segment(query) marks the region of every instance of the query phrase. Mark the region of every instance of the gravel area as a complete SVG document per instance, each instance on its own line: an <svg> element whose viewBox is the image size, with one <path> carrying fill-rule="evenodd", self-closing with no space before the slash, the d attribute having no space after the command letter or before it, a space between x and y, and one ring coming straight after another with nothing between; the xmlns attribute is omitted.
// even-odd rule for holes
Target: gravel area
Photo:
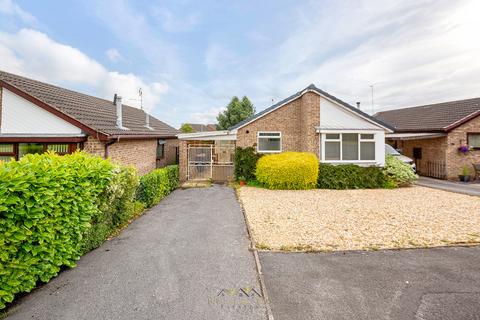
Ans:
<svg viewBox="0 0 480 320"><path fill-rule="evenodd" d="M440 246L455 244L471 244L480 243L480 197L471 196L417 186L413 187L388 190L384 189L366 190L312 190L302 191L280 190L269 190L251 187L241 187L239 192L256 245L260 249L297 251L372 250L387 248L406 248Z"/></svg>

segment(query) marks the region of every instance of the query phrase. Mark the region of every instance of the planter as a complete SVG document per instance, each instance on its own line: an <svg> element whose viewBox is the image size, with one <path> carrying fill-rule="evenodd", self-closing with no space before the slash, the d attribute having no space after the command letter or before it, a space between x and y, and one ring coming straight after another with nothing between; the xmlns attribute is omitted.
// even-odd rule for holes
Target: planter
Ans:
<svg viewBox="0 0 480 320"><path fill-rule="evenodd" d="M239 181L240 186L245 186L246 185L246 181L242 180Z"/></svg>
<svg viewBox="0 0 480 320"><path fill-rule="evenodd" d="M470 176L468 175L460 175L458 176L460 181L463 182L469 182L470 180Z"/></svg>

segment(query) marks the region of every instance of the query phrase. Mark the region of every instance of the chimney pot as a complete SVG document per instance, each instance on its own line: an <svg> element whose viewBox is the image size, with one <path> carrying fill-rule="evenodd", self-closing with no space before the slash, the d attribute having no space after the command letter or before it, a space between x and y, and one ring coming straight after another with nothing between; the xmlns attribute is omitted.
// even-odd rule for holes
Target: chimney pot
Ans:
<svg viewBox="0 0 480 320"><path fill-rule="evenodd" d="M356 102L357 108L360 109L360 102Z"/></svg>

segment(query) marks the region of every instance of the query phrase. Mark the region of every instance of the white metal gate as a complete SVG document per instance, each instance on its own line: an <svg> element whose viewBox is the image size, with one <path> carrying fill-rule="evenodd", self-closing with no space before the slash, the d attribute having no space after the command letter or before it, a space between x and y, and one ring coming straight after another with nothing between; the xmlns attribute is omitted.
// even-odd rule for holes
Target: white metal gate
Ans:
<svg viewBox="0 0 480 320"><path fill-rule="evenodd" d="M223 144L218 141L214 144L192 145L188 145L187 150L188 167L187 168L187 180L202 180L225 181L233 179L233 173L234 165L233 160L235 146L232 144Z"/></svg>

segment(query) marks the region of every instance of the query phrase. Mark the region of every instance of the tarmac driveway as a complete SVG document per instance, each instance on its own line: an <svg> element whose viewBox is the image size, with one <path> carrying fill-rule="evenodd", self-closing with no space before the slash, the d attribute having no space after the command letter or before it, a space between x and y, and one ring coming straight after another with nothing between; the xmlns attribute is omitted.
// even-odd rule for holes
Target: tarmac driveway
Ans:
<svg viewBox="0 0 480 320"><path fill-rule="evenodd" d="M290 319L433 319L480 319L480 247L468 248L446 248L380 251L374 252L341 252L325 254L321 253L261 253L260 258L272 309L275 320Z"/></svg>
<svg viewBox="0 0 480 320"><path fill-rule="evenodd" d="M227 187L214 186L210 188L177 190L143 216L134 222L116 238L82 257L76 268L63 272L49 283L20 299L7 319L130 319L265 319L266 315L253 257L248 248L249 244L243 216L233 190Z"/></svg>

